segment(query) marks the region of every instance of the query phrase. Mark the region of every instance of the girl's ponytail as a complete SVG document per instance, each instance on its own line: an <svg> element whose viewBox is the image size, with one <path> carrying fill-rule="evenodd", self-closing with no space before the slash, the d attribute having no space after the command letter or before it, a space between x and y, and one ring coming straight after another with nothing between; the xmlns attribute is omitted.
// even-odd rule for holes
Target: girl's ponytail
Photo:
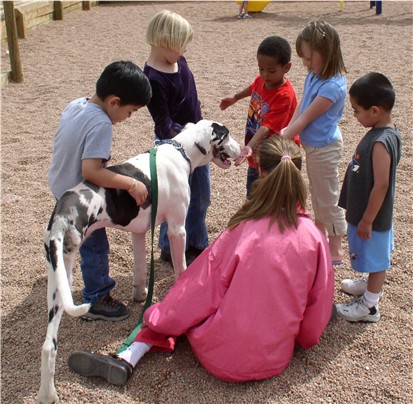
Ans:
<svg viewBox="0 0 413 404"><path fill-rule="evenodd" d="M261 172L261 177L256 183L251 193L251 197L244 204L241 208L229 221L228 227L233 228L243 221L251 219L259 219L267 216L271 217L270 225L277 221L281 232L287 227L298 226L297 219L298 213L304 211L307 195L306 187L300 171L302 163L302 159L300 148L291 140L278 137L272 137L261 144L258 151L258 159Z"/></svg>

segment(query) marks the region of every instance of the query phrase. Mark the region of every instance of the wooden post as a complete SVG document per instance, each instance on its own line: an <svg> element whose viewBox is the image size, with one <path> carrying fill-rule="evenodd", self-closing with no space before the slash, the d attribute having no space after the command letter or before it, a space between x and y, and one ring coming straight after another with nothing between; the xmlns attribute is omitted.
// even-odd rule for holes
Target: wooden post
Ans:
<svg viewBox="0 0 413 404"><path fill-rule="evenodd" d="M11 79L16 82L19 83L23 82L23 74L18 42L17 31L14 8L14 1L3 1L4 14L6 26L7 34L8 45L11 67Z"/></svg>
<svg viewBox="0 0 413 404"><path fill-rule="evenodd" d="M54 10L54 19L57 20L63 20L63 1L55 1L53 2Z"/></svg>
<svg viewBox="0 0 413 404"><path fill-rule="evenodd" d="M17 8L15 9L14 9L16 21L17 30L18 38L25 39L27 35L26 24L24 13L23 13Z"/></svg>
<svg viewBox="0 0 413 404"><path fill-rule="evenodd" d="M90 9L91 11L91 1L83 1L82 4L83 8L82 6L83 10L89 11Z"/></svg>

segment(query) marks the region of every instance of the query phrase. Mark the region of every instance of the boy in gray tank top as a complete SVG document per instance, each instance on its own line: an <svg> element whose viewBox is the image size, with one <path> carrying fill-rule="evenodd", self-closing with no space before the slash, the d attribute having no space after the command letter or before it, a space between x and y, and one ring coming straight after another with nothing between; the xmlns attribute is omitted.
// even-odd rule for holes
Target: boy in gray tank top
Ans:
<svg viewBox="0 0 413 404"><path fill-rule="evenodd" d="M359 143L347 169L338 205L346 210L346 215L349 250L351 263L353 269L364 274L361 278L343 280L341 287L344 292L355 296L354 300L348 303L335 305L340 316L351 322L377 322L380 318L378 304L381 297L387 270L391 268L390 256L393 249L393 212L396 176L396 169L401 157L401 140L399 132L393 122L391 113L395 100L395 92L389 80L381 73L368 73L356 81L349 90L350 100L356 118L363 126L370 129Z"/></svg>

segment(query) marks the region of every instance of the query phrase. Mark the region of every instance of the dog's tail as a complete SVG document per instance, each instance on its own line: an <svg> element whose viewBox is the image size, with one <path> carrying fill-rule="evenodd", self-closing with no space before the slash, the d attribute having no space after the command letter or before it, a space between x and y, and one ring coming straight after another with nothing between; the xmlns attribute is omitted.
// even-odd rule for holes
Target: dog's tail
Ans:
<svg viewBox="0 0 413 404"><path fill-rule="evenodd" d="M61 304L65 312L74 317L82 316L88 312L90 308L90 304L75 305L73 299L71 289L74 254L68 253L66 255L66 262L64 253L65 245L66 233L61 227L58 231L53 227L51 233L46 235L45 244L45 250L46 256L49 266L49 286L55 300L59 294ZM60 304L56 300L56 305Z"/></svg>

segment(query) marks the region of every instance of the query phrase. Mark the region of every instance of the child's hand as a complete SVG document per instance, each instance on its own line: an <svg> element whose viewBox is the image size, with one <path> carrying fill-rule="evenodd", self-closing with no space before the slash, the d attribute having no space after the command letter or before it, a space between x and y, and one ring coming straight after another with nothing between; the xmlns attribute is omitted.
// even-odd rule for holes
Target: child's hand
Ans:
<svg viewBox="0 0 413 404"><path fill-rule="evenodd" d="M227 98L223 98L220 103L220 109L223 110L224 110L235 103L236 103L237 99L236 101L235 97L225 97Z"/></svg>
<svg viewBox="0 0 413 404"><path fill-rule="evenodd" d="M252 156L253 154L253 152L250 146L247 145L247 146L242 147L240 151L240 155L235 159L235 166L238 166L242 164L247 158Z"/></svg>
<svg viewBox="0 0 413 404"><path fill-rule="evenodd" d="M371 238L372 228L372 224L370 223L364 222L363 220L359 222L357 229L357 236L364 240L367 240Z"/></svg>
<svg viewBox="0 0 413 404"><path fill-rule="evenodd" d="M140 206L144 203L147 197L148 193L146 186L141 182L140 181L136 181L136 186L132 187L134 188L128 191L131 196L135 199L137 205Z"/></svg>

